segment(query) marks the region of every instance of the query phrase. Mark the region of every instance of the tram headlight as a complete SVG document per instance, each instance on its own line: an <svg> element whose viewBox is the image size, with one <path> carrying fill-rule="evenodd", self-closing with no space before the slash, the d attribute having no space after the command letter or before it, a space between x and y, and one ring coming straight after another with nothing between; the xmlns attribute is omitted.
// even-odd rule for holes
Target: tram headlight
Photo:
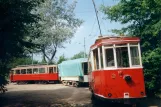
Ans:
<svg viewBox="0 0 161 107"><path fill-rule="evenodd" d="M108 93L108 97L111 97L113 95L110 93Z"/></svg>

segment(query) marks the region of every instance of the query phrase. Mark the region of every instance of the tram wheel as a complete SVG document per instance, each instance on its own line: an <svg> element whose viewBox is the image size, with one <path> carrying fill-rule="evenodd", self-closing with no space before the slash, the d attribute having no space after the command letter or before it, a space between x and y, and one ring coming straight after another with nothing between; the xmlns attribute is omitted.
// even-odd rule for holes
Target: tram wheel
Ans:
<svg viewBox="0 0 161 107"><path fill-rule="evenodd" d="M67 85L70 86L70 82L67 82Z"/></svg>
<svg viewBox="0 0 161 107"><path fill-rule="evenodd" d="M78 82L74 82L73 85L75 87L79 87L79 83Z"/></svg>
<svg viewBox="0 0 161 107"><path fill-rule="evenodd" d="M100 104L100 100L97 98L96 97L92 91L91 98L92 104L97 106L98 105Z"/></svg>

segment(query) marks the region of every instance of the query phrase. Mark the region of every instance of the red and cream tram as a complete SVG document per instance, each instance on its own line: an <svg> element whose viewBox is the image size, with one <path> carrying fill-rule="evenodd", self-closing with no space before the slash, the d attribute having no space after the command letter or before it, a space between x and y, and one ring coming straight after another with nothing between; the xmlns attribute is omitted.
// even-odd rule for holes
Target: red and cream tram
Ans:
<svg viewBox="0 0 161 107"><path fill-rule="evenodd" d="M57 82L59 81L59 77L57 69L57 65L29 65L25 66L17 66L17 67L12 69L10 73L10 81L13 82L17 82L18 84L21 83L44 83Z"/></svg>
<svg viewBox="0 0 161 107"><path fill-rule="evenodd" d="M135 99L143 98L147 96L145 94L144 79L143 70L141 57L140 42L139 44L140 40L138 37L99 37L91 47L90 49L89 66L89 67L92 66L89 70L89 89L91 90L93 98L98 97L104 98L110 101L119 101L117 102L124 101L135 101Z"/></svg>

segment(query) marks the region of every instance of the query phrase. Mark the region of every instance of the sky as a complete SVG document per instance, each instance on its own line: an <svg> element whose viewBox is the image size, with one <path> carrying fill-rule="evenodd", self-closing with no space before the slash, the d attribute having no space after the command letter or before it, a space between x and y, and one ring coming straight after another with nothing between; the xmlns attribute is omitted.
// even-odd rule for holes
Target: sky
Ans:
<svg viewBox="0 0 161 107"><path fill-rule="evenodd" d="M81 51L85 51L88 55L90 47L95 41L98 36L100 36L100 32L98 27L98 23L96 19L96 16L93 3L92 0L77 0L77 4L74 12L75 12L76 19L77 18L81 19L84 21L82 25L79 27L74 35L74 36L70 41L70 43L65 43L64 46L66 48L58 49L58 50L56 54L55 60L58 60L59 56L63 55L63 53L65 57L69 58L78 53ZM99 9L101 5L110 6L112 6L118 3L118 0L94 0L96 5L96 7L99 12L98 11L98 16L100 23L102 34L104 36L109 36L113 35L111 31L109 30L114 29L119 29L123 26L121 24L114 22L112 22L109 20L108 19L104 20L105 15L100 12ZM41 61L42 57L40 56L42 55L34 54L34 59L37 60ZM72 2L74 0L69 0L69 2ZM85 48L84 50L84 45L85 44ZM85 43L84 43L84 39L85 39Z"/></svg>

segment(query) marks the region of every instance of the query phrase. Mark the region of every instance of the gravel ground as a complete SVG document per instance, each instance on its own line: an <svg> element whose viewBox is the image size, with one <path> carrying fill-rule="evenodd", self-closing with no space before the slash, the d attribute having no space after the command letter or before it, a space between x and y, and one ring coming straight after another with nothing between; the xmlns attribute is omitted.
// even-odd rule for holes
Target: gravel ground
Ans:
<svg viewBox="0 0 161 107"><path fill-rule="evenodd" d="M39 84L33 84L21 85L13 84L14 83L7 85L8 91L4 94L0 94L0 107L126 107L127 105L116 104L108 105L104 103L100 103L96 105L92 104L90 98L90 93L87 87L78 88L72 87L64 86L61 84L45 84L47 85ZM151 98L152 99L147 99L143 101L141 107L161 107L161 99L157 99Z"/></svg>

